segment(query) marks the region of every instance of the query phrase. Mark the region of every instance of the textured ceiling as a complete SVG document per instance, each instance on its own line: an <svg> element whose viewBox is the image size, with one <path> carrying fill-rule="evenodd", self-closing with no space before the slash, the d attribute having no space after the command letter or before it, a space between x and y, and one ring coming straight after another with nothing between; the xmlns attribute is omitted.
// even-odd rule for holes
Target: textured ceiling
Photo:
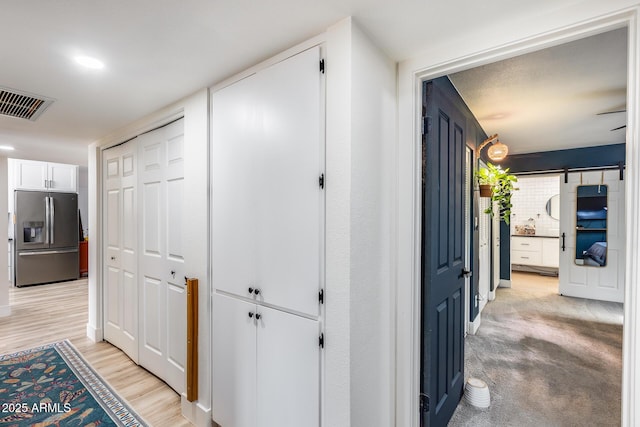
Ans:
<svg viewBox="0 0 640 427"><path fill-rule="evenodd" d="M511 154L621 143L625 143L625 129L610 131L626 123L626 113L596 115L601 112L626 109L626 29L620 29L528 54L454 74L450 78L488 135L498 133L502 142L508 145Z"/></svg>

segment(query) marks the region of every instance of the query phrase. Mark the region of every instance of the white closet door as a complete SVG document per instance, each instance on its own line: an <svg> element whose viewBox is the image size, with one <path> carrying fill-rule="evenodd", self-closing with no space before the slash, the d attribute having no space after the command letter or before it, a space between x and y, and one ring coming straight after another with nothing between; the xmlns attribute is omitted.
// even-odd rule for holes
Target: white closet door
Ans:
<svg viewBox="0 0 640 427"><path fill-rule="evenodd" d="M213 99L213 279L215 287L240 296L255 296L248 293L249 288L261 290L257 300L294 311L316 316L319 312L318 293L320 286L324 200L318 177L324 172L324 146L321 136L321 84L319 68L320 48L313 48L275 65L215 93Z"/></svg>
<svg viewBox="0 0 640 427"><path fill-rule="evenodd" d="M604 172L596 172L570 173L568 183L561 177L560 192L560 247L562 243L562 234L565 234L564 240L565 250L560 249L559 293L563 295L607 301L624 302L625 238L625 205L624 194L625 188L624 181L619 181L619 171L608 171ZM607 186L607 258L605 267L599 267L575 264L576 252L576 223L577 189L578 185L598 185L603 184Z"/></svg>
<svg viewBox="0 0 640 427"><path fill-rule="evenodd" d="M186 334L186 303L183 241L182 237L184 226L182 213L185 208L183 201L184 166L183 151L183 119L167 126L138 137L140 181L140 208L141 214L140 237L140 364L164 380L179 393L185 391Z"/></svg>
<svg viewBox="0 0 640 427"><path fill-rule="evenodd" d="M493 271L493 275L490 281L493 283L494 287L493 291L490 290L488 300L491 301L496 298L496 291L499 285L500 281L500 226L501 221L499 215L494 215L492 222L492 229L491 233L492 247Z"/></svg>
<svg viewBox="0 0 640 427"><path fill-rule="evenodd" d="M215 422L224 427L256 427L256 399L257 395L256 386L256 305L215 293L213 299L213 400L212 417ZM293 407L297 405L297 399L288 402L288 407ZM272 394L277 392L272 389L267 392Z"/></svg>
<svg viewBox="0 0 640 427"><path fill-rule="evenodd" d="M257 360L257 427L318 427L320 419L319 412L320 402L319 397L320 349L318 340L319 334L319 322L295 315L264 307L257 307L260 317L258 321Z"/></svg>
<svg viewBox="0 0 640 427"><path fill-rule="evenodd" d="M105 214L104 223L104 293L105 317L104 321L105 339L121 349L136 362L138 361L137 253L136 164L135 140L104 151L103 158L104 179L103 183L104 209Z"/></svg>
<svg viewBox="0 0 640 427"><path fill-rule="evenodd" d="M479 200L479 252L479 298L478 305L481 313L489 298L491 275L491 228L492 216L483 212L492 204L490 198L481 197Z"/></svg>

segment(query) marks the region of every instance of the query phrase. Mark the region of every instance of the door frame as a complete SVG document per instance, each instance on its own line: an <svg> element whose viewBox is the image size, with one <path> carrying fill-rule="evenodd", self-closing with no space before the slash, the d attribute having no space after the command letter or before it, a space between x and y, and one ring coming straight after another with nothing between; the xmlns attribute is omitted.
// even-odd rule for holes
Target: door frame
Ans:
<svg viewBox="0 0 640 427"><path fill-rule="evenodd" d="M640 398L640 359L640 329L636 325L636 314L640 315L640 293L630 284L640 282L640 270L634 267L640 241L640 204L631 202L640 200L640 169L635 165L640 149L640 111L637 107L640 96L639 80L640 66L637 50L640 45L640 7L634 6L621 11L563 25L547 32L461 57L434 63L432 58L423 57L400 64L398 76L399 104L399 139L397 155L398 207L396 275L397 288L396 355L396 425L419 427L420 347L420 286L421 282L420 265L421 188L420 183L421 161L420 153L421 135L420 123L422 82L449 74L565 43L618 28L628 28L627 59L627 134L626 147L627 167L626 208L627 227L624 316L622 395L622 425L635 425L640 418L640 412L635 409Z"/></svg>

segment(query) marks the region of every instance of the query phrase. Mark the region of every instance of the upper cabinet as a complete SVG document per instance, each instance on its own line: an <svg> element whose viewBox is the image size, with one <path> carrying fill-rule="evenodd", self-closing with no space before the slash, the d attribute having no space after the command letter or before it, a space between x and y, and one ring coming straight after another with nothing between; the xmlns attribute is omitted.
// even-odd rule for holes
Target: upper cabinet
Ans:
<svg viewBox="0 0 640 427"><path fill-rule="evenodd" d="M78 170L78 166L74 165L24 160L12 159L13 163L13 170L14 188L22 190L34 190L64 192L77 192Z"/></svg>

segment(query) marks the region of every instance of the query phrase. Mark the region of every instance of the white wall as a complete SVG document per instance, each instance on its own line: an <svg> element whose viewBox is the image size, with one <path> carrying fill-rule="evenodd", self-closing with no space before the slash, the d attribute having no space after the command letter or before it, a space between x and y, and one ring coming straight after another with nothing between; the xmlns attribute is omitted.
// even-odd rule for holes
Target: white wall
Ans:
<svg viewBox="0 0 640 427"><path fill-rule="evenodd" d="M552 196L560 194L560 177L557 175L547 176L541 176L519 177L516 186L519 190L514 192L512 197L511 222L511 232L515 235L515 226L528 224L529 217L534 220L536 230L535 235L558 237L560 224L559 219L552 218L547 214L546 207L547 202Z"/></svg>
<svg viewBox="0 0 640 427"><path fill-rule="evenodd" d="M353 24L351 46L351 148L351 282L350 313L351 427L393 426L394 338L394 290L391 285L391 214L393 210L391 196L394 180L392 160L396 135L396 66L357 26Z"/></svg>
<svg viewBox="0 0 640 427"><path fill-rule="evenodd" d="M0 317L9 316L11 313L11 308L9 304L9 291L8 268L8 252L4 251L8 248L7 244L8 238L8 225L6 222L4 226L0 226L0 243L4 246L0 246L2 249L0 252ZM0 218L4 221L8 221L8 173L7 158L0 155Z"/></svg>
<svg viewBox="0 0 640 427"><path fill-rule="evenodd" d="M127 140L139 134L155 128L184 115L185 137L185 187L184 220L193 227L187 227L185 238L185 270L188 277L199 278L199 326L198 401L191 403L182 398L182 413L198 426L211 425L211 379L210 314L209 241L208 237L209 211L208 163L209 117L208 89L204 88L194 94L137 121L122 129L118 130L89 147L88 171L89 179L89 317L87 327L87 336L94 341L103 340L102 317L101 237L100 233L102 217L101 212L101 150Z"/></svg>
<svg viewBox="0 0 640 427"><path fill-rule="evenodd" d="M640 173L634 170L640 160L638 145L640 119L636 107L639 98L638 75L640 67L637 51L639 40L637 0L619 0L613 3L594 0L539 3L536 15L497 19L489 29L459 28L452 26L450 34L442 34L438 40L425 41L425 52L399 64L398 89L399 129L397 174L398 221L397 276L398 303L397 328L397 409L396 426L418 426L419 318L419 249L420 195L418 191L419 173L419 137L418 133L419 91L418 80L433 78L577 39L629 24L629 64L630 68L627 103L632 110L628 110L627 145L627 160L628 174L627 200L640 200ZM640 241L639 203L628 207L627 214L628 245L625 310L625 364L623 376L623 425L637 425L634 407L640 407L640 395L636 396L636 387L640 387L640 331L635 327L636 309L640 309L640 294L630 289L640 276L636 266L640 261L637 248Z"/></svg>
<svg viewBox="0 0 640 427"><path fill-rule="evenodd" d="M88 236L88 224L89 220L88 209L89 204L88 199L88 167L83 166L79 166L78 179L77 185L78 193L78 206L80 213L84 235L84 236Z"/></svg>

